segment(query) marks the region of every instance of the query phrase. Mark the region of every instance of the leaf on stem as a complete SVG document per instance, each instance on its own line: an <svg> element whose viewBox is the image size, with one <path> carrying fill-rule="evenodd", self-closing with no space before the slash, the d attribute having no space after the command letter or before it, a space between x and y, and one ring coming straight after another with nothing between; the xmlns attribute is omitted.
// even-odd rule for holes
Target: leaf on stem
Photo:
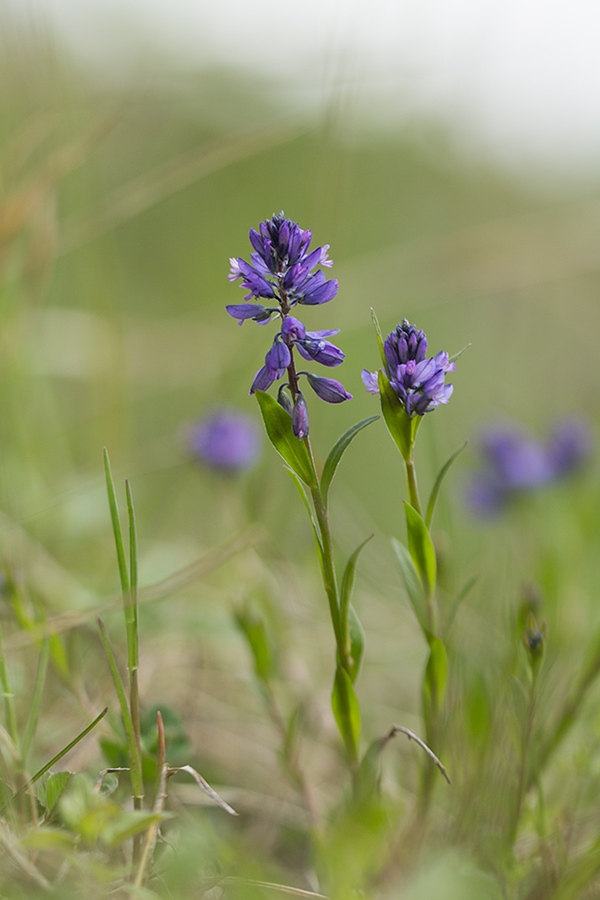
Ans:
<svg viewBox="0 0 600 900"><path fill-rule="evenodd" d="M290 416L276 400L265 392L256 389L255 394L259 404L267 436L276 450L287 464L300 479L311 488L316 488L318 484L316 473L305 442L297 438L292 429L292 420Z"/></svg>
<svg viewBox="0 0 600 900"><path fill-rule="evenodd" d="M387 365L384 349L384 343L380 326L377 316L373 308L371 308L371 317L376 333L380 355L383 367L385 368Z"/></svg>
<svg viewBox="0 0 600 900"><path fill-rule="evenodd" d="M424 717L426 722L430 721L432 714L435 716L441 707L444 695L447 671L447 657L445 647L441 639L435 637L430 640L430 651L425 670L423 685L423 699Z"/></svg>
<svg viewBox="0 0 600 900"><path fill-rule="evenodd" d="M340 589L340 615L341 625L344 635L348 634L352 661L348 673L352 682L356 682L364 649L365 637L364 631L356 613L351 605L351 600L359 554L368 541L372 538L372 534L360 544L350 557L345 568Z"/></svg>
<svg viewBox="0 0 600 900"><path fill-rule="evenodd" d="M372 416L356 424L350 428L341 436L332 449L328 456L323 469L321 480L321 492L323 500L323 504L327 506L328 491L340 461L344 453L357 434L364 428L379 418L379 416Z"/></svg>
<svg viewBox="0 0 600 900"><path fill-rule="evenodd" d="M130 584L125 555L123 539L119 516L116 494L109 456L106 446L104 449L104 464L108 498L118 562L122 592L125 594L129 591Z"/></svg>
<svg viewBox="0 0 600 900"><path fill-rule="evenodd" d="M426 525L419 513L408 503L404 501L407 529L408 548L412 559L420 578L427 597L431 597L435 588L436 578L436 560L434 547Z"/></svg>
<svg viewBox="0 0 600 900"><path fill-rule="evenodd" d="M341 735L349 755L351 759L357 759L361 725L359 704L349 675L339 664L336 669L332 694L332 710Z"/></svg>
<svg viewBox="0 0 600 900"><path fill-rule="evenodd" d="M268 682L273 674L273 655L267 635L264 621L251 612L249 608L243 608L235 611L235 619L238 626L245 638L252 654L256 675L262 682Z"/></svg>
<svg viewBox="0 0 600 900"><path fill-rule="evenodd" d="M428 503L425 521L428 528L430 527L437 500L442 482L453 462L464 449L468 445L466 440L448 459L442 467L433 486Z"/></svg>
<svg viewBox="0 0 600 900"><path fill-rule="evenodd" d="M417 430L423 417L417 416L410 418L407 414L384 372L380 370L378 374L381 408L386 425L403 458L406 462L410 460Z"/></svg>
<svg viewBox="0 0 600 900"><path fill-rule="evenodd" d="M131 713L128 703L123 682L117 666L116 661L105 625L98 616L101 639L105 649L118 698L126 737L127 752L130 769L132 793L135 798L142 798L144 794L140 760Z"/></svg>
<svg viewBox="0 0 600 900"><path fill-rule="evenodd" d="M418 622L423 632L427 635L428 629L426 603L423 587L417 571L407 548L399 541L395 538L391 538L391 543L400 567L401 574L408 597Z"/></svg>

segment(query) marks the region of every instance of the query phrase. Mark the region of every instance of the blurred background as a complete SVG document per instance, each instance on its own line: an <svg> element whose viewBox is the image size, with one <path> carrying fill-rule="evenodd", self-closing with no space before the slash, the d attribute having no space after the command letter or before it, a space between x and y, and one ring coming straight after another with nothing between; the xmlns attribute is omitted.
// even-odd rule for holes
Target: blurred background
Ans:
<svg viewBox="0 0 600 900"><path fill-rule="evenodd" d="M204 774L270 791L275 738L262 726L231 611L237 603L256 602L279 630L295 629L288 676L298 682L323 673L322 724L328 719L329 634L304 513L275 453L265 445L257 467L238 476L216 474L189 451L190 429L210 411L225 404L259 419L248 389L270 343L272 327L237 326L224 309L244 296L226 277L231 256L249 257L248 229L279 210L313 232L314 247L328 242L340 291L332 303L306 311L303 321L313 329L340 328L339 344L347 355L338 375L355 400L333 408L310 398L312 444L321 460L346 427L379 410L361 385L360 370L379 364L369 308L375 308L385 334L405 316L428 333L430 351L470 349L458 360L451 404L428 417L419 438L419 474L426 492L442 462L466 439L470 443L452 471L438 514L439 553L453 552L447 590L483 571L464 622L464 643L494 631L528 579L535 581L555 604L545 613L572 648L598 616L590 548L594 537L598 475L592 462L585 477L536 495L525 508L482 524L465 503L465 487L478 465L478 437L486 423L510 420L542 439L566 415L581 415L594 435L598 417L600 185L600 13L590 2L393 0L309 0L293 7L268 2L5 0L0 7L0 512L6 564L23 575L46 615L82 612L83 630L64 636L71 672L79 673L77 701L96 707L103 685L92 686L86 611L118 589L103 480L101 447L108 446L117 480L129 477L137 500L142 583L149 586L214 551L214 571L199 580L191 570L163 604L148 604L143 613L143 690L149 704L170 701L183 713ZM332 514L340 549L348 554L371 531L376 535L364 554L356 599L373 651L364 674L368 730L378 734L401 715L406 725L418 725L417 683L424 654L395 570L387 536L402 533L403 478L399 457L381 422L356 439L336 477ZM240 532L248 547L222 567L215 548ZM500 599L489 609L490 585ZM56 693L56 710L70 703Z"/></svg>

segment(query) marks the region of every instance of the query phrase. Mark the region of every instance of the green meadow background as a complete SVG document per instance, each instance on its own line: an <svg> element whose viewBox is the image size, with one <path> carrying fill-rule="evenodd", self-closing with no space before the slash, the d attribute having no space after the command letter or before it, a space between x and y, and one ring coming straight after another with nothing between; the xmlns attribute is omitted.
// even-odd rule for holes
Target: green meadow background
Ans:
<svg viewBox="0 0 600 900"><path fill-rule="evenodd" d="M268 719L233 612L246 604L266 619L278 659L280 703L285 710L301 700L304 762L321 809L336 805L344 780L329 703L333 647L309 526L293 485L265 440L260 465L238 478L217 476L188 456L186 432L207 410L225 404L259 416L248 388L268 349L273 326L235 325L224 305L242 302L241 289L227 281L228 256L249 256L248 229L280 210L312 232L315 247L328 242L340 291L332 303L306 311L302 321L313 329L340 328L339 343L347 355L338 376L355 399L335 407L308 396L313 449L322 463L337 437L356 421L378 412L377 400L364 392L359 373L379 362L370 308L387 334L404 316L427 332L432 352L470 347L457 362L452 401L424 421L416 448L420 484L426 493L445 458L468 439L444 486L435 528L443 594L449 601L470 577L479 577L455 621L445 763L456 784L439 784L431 863L403 877L394 871L377 888L383 897L533 897L515 874L515 893L498 893L496 849L518 711L508 715L497 697L510 694L521 645L520 609L527 602L548 625L548 650L538 721L551 723L600 627L598 552L598 470L595 457L580 476L523 500L496 520L481 523L464 504L465 485L477 466L478 434L489 422L515 420L541 437L564 415L583 415L596 433L599 403L600 178L568 184L502 171L431 121L413 119L394 130L364 125L342 88L317 113L300 113L256 74L218 69L183 70L167 60L147 58L139 76L113 80L75 60L52 37L4 22L0 43L0 552L12 601L0 604L4 643L21 719L26 716L42 623L51 621L56 634L31 767L40 767L108 704L109 716L67 759L65 767L94 774L108 763L98 747L118 740L117 705L94 619L101 610L122 660L126 652L114 549L103 478L102 447L108 446L124 509L123 478L129 478L136 500L142 592L140 677L143 706L172 716L171 762L193 764L243 815L233 825L185 784L173 784L181 863L164 863L171 896L196 896L197 850L188 833L220 834L237 875L311 885L301 802L278 766L278 735ZM368 637L359 686L365 742L397 723L420 732L420 681L426 654L393 558L388 537L404 535L404 484L400 458L381 421L362 432L343 459L332 491L332 526L341 558L372 533L359 565L355 603ZM600 787L598 691L592 687L579 721L562 744L546 784L547 844L566 868L597 836ZM400 816L410 809L421 760L412 744L397 738L383 776ZM526 828L521 865L531 874L540 864ZM6 896L27 894L27 882L3 878ZM535 896L595 896L592 873L581 892ZM268 896L246 886L243 897Z"/></svg>

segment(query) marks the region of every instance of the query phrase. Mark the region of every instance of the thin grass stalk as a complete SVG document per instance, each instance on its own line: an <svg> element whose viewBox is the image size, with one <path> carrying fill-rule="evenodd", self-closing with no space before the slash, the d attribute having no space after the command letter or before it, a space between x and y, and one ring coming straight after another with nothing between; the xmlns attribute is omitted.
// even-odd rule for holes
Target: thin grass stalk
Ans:
<svg viewBox="0 0 600 900"><path fill-rule="evenodd" d="M126 737L127 750L130 768L130 776L134 805L136 798L143 801L143 785L141 768L132 720L124 685L116 663L114 654L106 628L102 620L98 617L101 638L105 649L119 701Z"/></svg>
<svg viewBox="0 0 600 900"><path fill-rule="evenodd" d="M23 766L26 767L28 755L37 729L41 707L43 693L51 647L51 638L47 637L43 642L38 667L32 700L29 714L24 733L21 752L22 756Z"/></svg>

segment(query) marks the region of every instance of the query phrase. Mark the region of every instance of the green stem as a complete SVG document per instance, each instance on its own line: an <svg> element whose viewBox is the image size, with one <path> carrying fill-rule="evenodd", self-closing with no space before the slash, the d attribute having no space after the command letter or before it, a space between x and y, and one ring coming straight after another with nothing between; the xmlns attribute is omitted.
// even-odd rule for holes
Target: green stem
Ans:
<svg viewBox="0 0 600 900"><path fill-rule="evenodd" d="M528 785L527 775L528 771L528 759L535 716L537 697L537 668L531 673L531 679L525 725L523 731L521 745L521 757L519 767L518 782L512 815L509 826L508 838L509 846L513 847L516 837L524 798Z"/></svg>
<svg viewBox="0 0 600 900"><path fill-rule="evenodd" d="M314 475L314 482L316 486L311 488L311 494L320 535L323 582L329 605L330 615L334 632L339 664L350 676L351 660L350 642L347 625L342 621L335 570L333 544L329 524L329 514L321 492L309 438L305 436L304 440L308 450ZM349 761L352 772L356 771L358 760L358 751L354 741L349 701L342 704L342 713L344 729L343 739L349 755Z"/></svg>
<svg viewBox="0 0 600 900"><path fill-rule="evenodd" d="M418 492L416 474L412 452L412 446L411 449L410 456L405 460L407 491L411 506L422 516Z"/></svg>

